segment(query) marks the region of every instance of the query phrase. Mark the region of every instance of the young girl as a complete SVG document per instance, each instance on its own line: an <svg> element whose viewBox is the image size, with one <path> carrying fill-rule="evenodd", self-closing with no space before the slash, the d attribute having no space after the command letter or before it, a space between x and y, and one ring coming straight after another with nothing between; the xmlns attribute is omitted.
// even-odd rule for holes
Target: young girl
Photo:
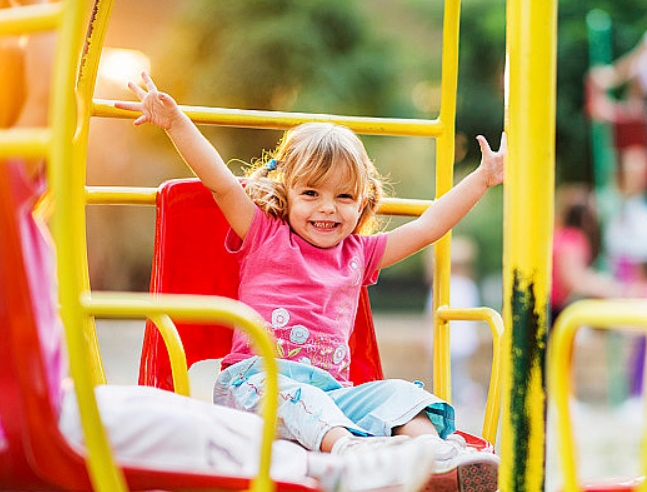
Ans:
<svg viewBox="0 0 647 492"><path fill-rule="evenodd" d="M287 132L275 152L250 175L245 188L229 170L221 157L169 95L158 91L148 74L142 75L146 90L130 82L129 86L141 103L117 103L117 107L143 113L133 124L151 123L165 130L184 160L211 191L231 227L226 246L240 258L239 299L257 309L278 341L280 380L279 436L299 442L308 449L342 454L351 448L389 446L394 436L428 436L435 449L436 464L428 486L435 489L469 491L477 484L496 491L498 460L492 453L472 453L455 435L453 407L413 383L399 380L376 381L353 387L349 381L349 340L362 286L375 283L380 269L393 265L441 238L478 202L487 189L502 182L506 142L503 134L499 151L492 151L484 136L477 137L483 154L480 166L418 218L389 232L365 236L382 194L379 178L359 138L350 129L330 123L306 123ZM264 380L263 368L242 334L235 334L231 352L224 360L214 390L214 402L250 411L257 411Z"/></svg>

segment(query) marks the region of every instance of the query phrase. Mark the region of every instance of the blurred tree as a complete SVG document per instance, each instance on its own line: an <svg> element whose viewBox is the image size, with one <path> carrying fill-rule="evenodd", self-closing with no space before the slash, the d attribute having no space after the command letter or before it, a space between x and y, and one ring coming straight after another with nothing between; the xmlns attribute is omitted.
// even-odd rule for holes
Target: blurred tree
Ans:
<svg viewBox="0 0 647 492"><path fill-rule="evenodd" d="M183 69L166 69L158 77L162 86L184 103L236 108L384 116L403 112L397 108L397 88L398 58L388 43L376 36L370 25L365 22L356 0L340 2L324 0L220 0L197 0L188 2L165 52L163 66L182 65ZM279 134L272 132L219 130L212 135L220 134L225 150L244 160L260 155L260 150L274 147Z"/></svg>

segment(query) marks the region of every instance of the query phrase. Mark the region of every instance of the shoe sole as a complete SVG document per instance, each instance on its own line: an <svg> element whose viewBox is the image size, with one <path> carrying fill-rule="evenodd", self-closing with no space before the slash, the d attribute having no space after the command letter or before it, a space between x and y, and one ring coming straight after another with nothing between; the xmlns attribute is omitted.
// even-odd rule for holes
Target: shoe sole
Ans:
<svg viewBox="0 0 647 492"><path fill-rule="evenodd" d="M423 492L495 492L498 488L498 465L491 462L474 462L461 464L454 469L442 474L432 474L431 476L421 491Z"/></svg>

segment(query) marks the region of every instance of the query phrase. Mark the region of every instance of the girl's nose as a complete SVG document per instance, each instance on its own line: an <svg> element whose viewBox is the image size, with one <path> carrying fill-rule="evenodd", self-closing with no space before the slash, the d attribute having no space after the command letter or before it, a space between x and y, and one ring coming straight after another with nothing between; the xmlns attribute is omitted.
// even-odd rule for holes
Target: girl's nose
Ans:
<svg viewBox="0 0 647 492"><path fill-rule="evenodd" d="M335 209L335 206L333 200L329 199L322 199L319 206L320 210L325 213L333 213Z"/></svg>

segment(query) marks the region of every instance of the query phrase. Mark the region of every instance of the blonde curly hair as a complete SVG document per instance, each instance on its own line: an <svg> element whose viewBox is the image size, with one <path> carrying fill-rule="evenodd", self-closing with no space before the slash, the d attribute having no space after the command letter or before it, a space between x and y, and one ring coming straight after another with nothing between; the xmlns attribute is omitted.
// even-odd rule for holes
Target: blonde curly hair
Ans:
<svg viewBox="0 0 647 492"><path fill-rule="evenodd" d="M310 122L300 125L287 131L275 150L265 155L251 166L247 173L246 190L248 194L257 205L267 213L285 220L288 213L287 190L304 180L307 184L315 186L327 179L334 166L345 166L350 178L350 186L355 194L362 202L366 198L366 205L362 211L354 233L369 234L377 229L375 212L383 194L382 180L358 136L347 127L331 123Z"/></svg>

